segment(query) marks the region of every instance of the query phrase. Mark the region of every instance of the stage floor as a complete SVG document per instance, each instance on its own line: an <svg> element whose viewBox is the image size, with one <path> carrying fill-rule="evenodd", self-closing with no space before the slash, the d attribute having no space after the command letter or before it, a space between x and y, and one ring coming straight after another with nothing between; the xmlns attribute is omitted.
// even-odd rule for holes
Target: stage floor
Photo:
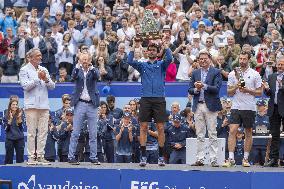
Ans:
<svg viewBox="0 0 284 189"><path fill-rule="evenodd" d="M121 164L115 163L103 163L100 165L94 165L90 163L86 162L79 163L81 164L79 165L71 165L67 163L56 162L49 165L41 165L31 166L24 163L9 165L1 165L0 167L3 167L7 166L11 167L15 166L20 167L34 167L32 168L39 167L60 168L64 168L97 169L113 169L118 170L122 169L135 170L170 170L191 171L220 171L225 172L223 171L230 172L284 172L284 167L272 168L268 168L261 166L252 166L248 168L243 167L240 165L235 166L237 167L228 168L220 167L214 168L210 166L206 165L202 167L192 166L184 164L168 164L164 167L159 167L158 165L154 164L147 164L147 166L142 168L138 164L134 163L124 163L126 164L120 163Z"/></svg>

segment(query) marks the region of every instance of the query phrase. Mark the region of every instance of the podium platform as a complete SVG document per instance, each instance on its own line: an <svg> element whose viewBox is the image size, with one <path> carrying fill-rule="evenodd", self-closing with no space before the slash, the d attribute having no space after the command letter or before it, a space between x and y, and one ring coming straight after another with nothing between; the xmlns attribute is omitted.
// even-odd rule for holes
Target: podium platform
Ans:
<svg viewBox="0 0 284 189"><path fill-rule="evenodd" d="M13 188L18 189L241 189L258 189L283 188L284 168L269 168L255 167L245 168L238 166L234 168L213 168L208 166L200 167L195 167L187 165L167 165L164 167L158 167L158 165L147 165L147 167L142 169L136 164L103 164L99 166L93 165L89 163L82 163L78 166L73 166L66 163L54 163L49 166L28 166L25 164L17 164L9 166L0 166L0 179L12 180L13 184Z"/></svg>

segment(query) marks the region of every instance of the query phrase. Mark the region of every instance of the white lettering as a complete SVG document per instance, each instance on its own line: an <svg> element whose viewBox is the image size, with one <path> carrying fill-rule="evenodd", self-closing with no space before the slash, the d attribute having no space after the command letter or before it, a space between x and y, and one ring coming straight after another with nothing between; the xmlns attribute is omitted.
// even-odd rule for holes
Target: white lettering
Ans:
<svg viewBox="0 0 284 189"><path fill-rule="evenodd" d="M90 189L92 187L88 186L85 186L84 189Z"/></svg>
<svg viewBox="0 0 284 189"><path fill-rule="evenodd" d="M45 189L45 185L41 186L43 185L39 184L38 183L38 187L41 189Z"/></svg>
<svg viewBox="0 0 284 189"><path fill-rule="evenodd" d="M74 188L78 189L78 186L74 185L70 188L72 189L76 189Z"/></svg>
<svg viewBox="0 0 284 189"><path fill-rule="evenodd" d="M63 189L70 189L70 181L66 181L66 183L68 184L64 185Z"/></svg>
<svg viewBox="0 0 284 189"><path fill-rule="evenodd" d="M149 185L149 189L159 189L158 184L158 182L153 182Z"/></svg>
<svg viewBox="0 0 284 189"><path fill-rule="evenodd" d="M98 186L93 186L92 189L99 189Z"/></svg>
<svg viewBox="0 0 284 189"><path fill-rule="evenodd" d="M46 185L47 189L52 189L52 185Z"/></svg>
<svg viewBox="0 0 284 189"><path fill-rule="evenodd" d="M139 181L131 181L131 189L139 189Z"/></svg>

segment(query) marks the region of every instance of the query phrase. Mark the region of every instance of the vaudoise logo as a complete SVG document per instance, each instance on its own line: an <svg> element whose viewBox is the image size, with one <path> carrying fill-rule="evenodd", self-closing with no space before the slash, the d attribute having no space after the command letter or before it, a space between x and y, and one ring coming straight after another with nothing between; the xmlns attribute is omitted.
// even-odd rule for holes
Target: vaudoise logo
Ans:
<svg viewBox="0 0 284 189"><path fill-rule="evenodd" d="M19 183L17 188L20 189L100 189L98 186L94 186L86 185L82 182L81 181L78 183L70 183L72 182L67 180L61 184L53 183L47 184L43 184L39 182L36 182L36 175L32 175L29 179L28 182L21 182Z"/></svg>

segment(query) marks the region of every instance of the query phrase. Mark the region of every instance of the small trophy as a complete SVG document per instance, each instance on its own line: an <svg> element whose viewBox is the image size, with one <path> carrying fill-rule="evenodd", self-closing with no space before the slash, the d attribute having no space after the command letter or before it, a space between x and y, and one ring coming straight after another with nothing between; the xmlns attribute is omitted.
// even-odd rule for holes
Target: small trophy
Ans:
<svg viewBox="0 0 284 189"><path fill-rule="evenodd" d="M145 40L152 40L161 39L162 37L161 33L159 31L158 23L155 19L153 15L153 14L152 10L145 10L144 18L143 19L141 24L142 28L142 33L137 33L135 39L138 40L142 41Z"/></svg>
<svg viewBox="0 0 284 189"><path fill-rule="evenodd" d="M243 76L243 72L241 71L240 67L238 67L234 69L236 78L237 78L240 84L241 88L244 88L245 86L245 81Z"/></svg>

